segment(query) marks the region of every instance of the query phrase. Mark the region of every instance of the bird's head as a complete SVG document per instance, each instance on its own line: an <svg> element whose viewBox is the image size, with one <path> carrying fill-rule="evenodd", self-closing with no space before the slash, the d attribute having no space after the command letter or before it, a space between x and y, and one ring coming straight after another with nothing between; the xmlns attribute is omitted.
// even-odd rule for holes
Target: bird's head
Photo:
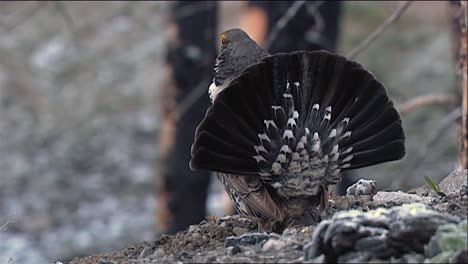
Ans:
<svg viewBox="0 0 468 264"><path fill-rule="evenodd" d="M219 41L220 41L221 47L220 53L217 59L227 60L231 63L240 64L235 68L243 68L247 66L245 63L249 65L258 61L267 54L264 50L257 45L243 30L235 28L237 29L231 29L221 33Z"/></svg>
<svg viewBox="0 0 468 264"><path fill-rule="evenodd" d="M249 66L260 61L261 59L269 54L255 43L242 29L231 29L221 33L219 41L221 45L221 49L216 61L214 82L210 85L209 92L211 100L213 101L219 92L227 87L231 80Z"/></svg>
<svg viewBox="0 0 468 264"><path fill-rule="evenodd" d="M253 42L253 41L243 30L239 29L235 28L237 29L231 29L224 32L220 35L221 50L227 49L231 49L237 46L242 43L246 43Z"/></svg>

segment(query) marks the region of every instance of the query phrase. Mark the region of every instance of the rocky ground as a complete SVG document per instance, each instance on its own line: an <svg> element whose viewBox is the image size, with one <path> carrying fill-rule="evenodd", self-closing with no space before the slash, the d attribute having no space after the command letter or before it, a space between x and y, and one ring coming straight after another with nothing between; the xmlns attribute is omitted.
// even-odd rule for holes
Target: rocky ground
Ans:
<svg viewBox="0 0 468 264"><path fill-rule="evenodd" d="M396 263L421 262L436 263L440 262L465 263L468 259L467 243L468 187L465 172L453 172L441 185L440 193L436 193L425 187L420 188L413 193L393 192L379 192L373 196L368 195L356 196L334 197L329 210L320 225L297 228L287 228L282 234L270 233L258 233L256 223L250 219L236 215L219 218L209 217L197 225L192 225L186 230L173 235L161 235L152 241L130 246L120 251L71 260L72 264L111 263L178 263L182 262L205 263L215 262L236 263L298 263L305 262L316 263L335 262L350 263L365 262Z"/></svg>

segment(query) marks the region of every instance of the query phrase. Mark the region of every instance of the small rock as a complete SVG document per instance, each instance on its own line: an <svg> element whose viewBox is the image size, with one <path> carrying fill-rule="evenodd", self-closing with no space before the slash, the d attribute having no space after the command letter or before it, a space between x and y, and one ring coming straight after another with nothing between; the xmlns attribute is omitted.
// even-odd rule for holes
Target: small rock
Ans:
<svg viewBox="0 0 468 264"><path fill-rule="evenodd" d="M347 188L346 195L349 196L371 195L375 195L376 193L377 188L376 181L372 180L370 180L360 179L359 181Z"/></svg>
<svg viewBox="0 0 468 264"><path fill-rule="evenodd" d="M326 263L325 260L325 255L323 254L312 258L303 258L308 261L306 262L308 263Z"/></svg>
<svg viewBox="0 0 468 264"><path fill-rule="evenodd" d="M99 260L98 264L116 264L118 263L112 260L106 260L102 258L100 259Z"/></svg>
<svg viewBox="0 0 468 264"><path fill-rule="evenodd" d="M147 246L146 245L140 253L138 257L138 259L143 259L147 257L148 256L153 253L153 251L151 247Z"/></svg>
<svg viewBox="0 0 468 264"><path fill-rule="evenodd" d="M270 236L266 233L249 233L243 235L239 237L235 237L231 236L232 237L227 237L225 243L225 247L240 245L254 245L265 240L269 239Z"/></svg>
<svg viewBox="0 0 468 264"><path fill-rule="evenodd" d="M262 250L265 251L279 251L285 247L286 245L286 243L280 240L274 239L269 239L267 242L266 241L262 247Z"/></svg>
<svg viewBox="0 0 468 264"><path fill-rule="evenodd" d="M281 236L278 234L273 232L269 234L270 238L274 238L279 239Z"/></svg>
<svg viewBox="0 0 468 264"><path fill-rule="evenodd" d="M166 253L163 248L157 248L159 249L155 250L153 254L149 256L148 257L152 259L161 257L162 256L166 255Z"/></svg>
<svg viewBox="0 0 468 264"><path fill-rule="evenodd" d="M424 263L425 258L424 255L415 253L409 253L411 254L406 254L403 256L402 257L403 262L406 263Z"/></svg>
<svg viewBox="0 0 468 264"><path fill-rule="evenodd" d="M192 259L192 255L185 251L182 251L182 252L175 254L175 258L179 260L188 259Z"/></svg>
<svg viewBox="0 0 468 264"><path fill-rule="evenodd" d="M236 236L240 236L243 235L249 231L245 228L238 227L234 227L232 231L233 231L233 232Z"/></svg>
<svg viewBox="0 0 468 264"><path fill-rule="evenodd" d="M219 217L219 221L225 221L229 220L234 216L229 215L225 215L227 216L224 216L220 218Z"/></svg>
<svg viewBox="0 0 468 264"><path fill-rule="evenodd" d="M232 255L234 255L241 252L241 251L240 247L236 245L237 246L233 246L227 247L227 252Z"/></svg>
<svg viewBox="0 0 468 264"><path fill-rule="evenodd" d="M457 205L458 204L452 203L448 205L448 209L453 211L454 210L459 209L457 208L461 208Z"/></svg>
<svg viewBox="0 0 468 264"><path fill-rule="evenodd" d="M198 226L194 225L190 225L187 232L188 233L190 234L191 233L199 232L200 230L200 228Z"/></svg>

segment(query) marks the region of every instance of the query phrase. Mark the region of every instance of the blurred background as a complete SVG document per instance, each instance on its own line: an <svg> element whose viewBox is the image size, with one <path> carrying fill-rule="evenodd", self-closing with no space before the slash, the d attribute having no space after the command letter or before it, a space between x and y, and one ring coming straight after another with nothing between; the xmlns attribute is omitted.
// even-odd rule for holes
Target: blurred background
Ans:
<svg viewBox="0 0 468 264"><path fill-rule="evenodd" d="M9 221L0 231L0 263L43 263L114 250L155 237L155 200L157 162L160 147L157 139L161 128L160 99L164 100L166 43L169 2L2 2L0 6L0 226ZM454 95L456 88L450 14L447 2L416 1L383 35L355 59L375 74L386 86L397 107L415 97L432 93ZM376 179L381 190L406 190L424 184L424 175L439 181L456 167L456 124L447 125L436 135L441 123L455 108L451 103L418 108L404 114L403 120L407 138L407 156L401 161L359 170L355 176ZM345 54L354 48L389 16L397 6L397 2L343 2L337 53ZM239 2L220 3L218 32L238 26ZM213 179L208 198L208 214L220 214L222 189ZM189 16L201 11L196 5L182 15Z"/></svg>

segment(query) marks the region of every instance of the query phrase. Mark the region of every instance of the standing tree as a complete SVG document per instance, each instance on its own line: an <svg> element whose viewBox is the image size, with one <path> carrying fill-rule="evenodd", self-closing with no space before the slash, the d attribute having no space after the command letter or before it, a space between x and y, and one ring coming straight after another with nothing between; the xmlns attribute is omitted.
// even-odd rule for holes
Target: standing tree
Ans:
<svg viewBox="0 0 468 264"><path fill-rule="evenodd" d="M468 72L467 57L467 40L468 42L467 27L468 22L467 15L467 1L452 1L451 5L454 29L454 47L457 66L458 84L458 92L461 99L461 114L460 131L459 135L460 139L458 159L459 169L468 169L468 124L467 120L468 114L468 80L467 76Z"/></svg>

